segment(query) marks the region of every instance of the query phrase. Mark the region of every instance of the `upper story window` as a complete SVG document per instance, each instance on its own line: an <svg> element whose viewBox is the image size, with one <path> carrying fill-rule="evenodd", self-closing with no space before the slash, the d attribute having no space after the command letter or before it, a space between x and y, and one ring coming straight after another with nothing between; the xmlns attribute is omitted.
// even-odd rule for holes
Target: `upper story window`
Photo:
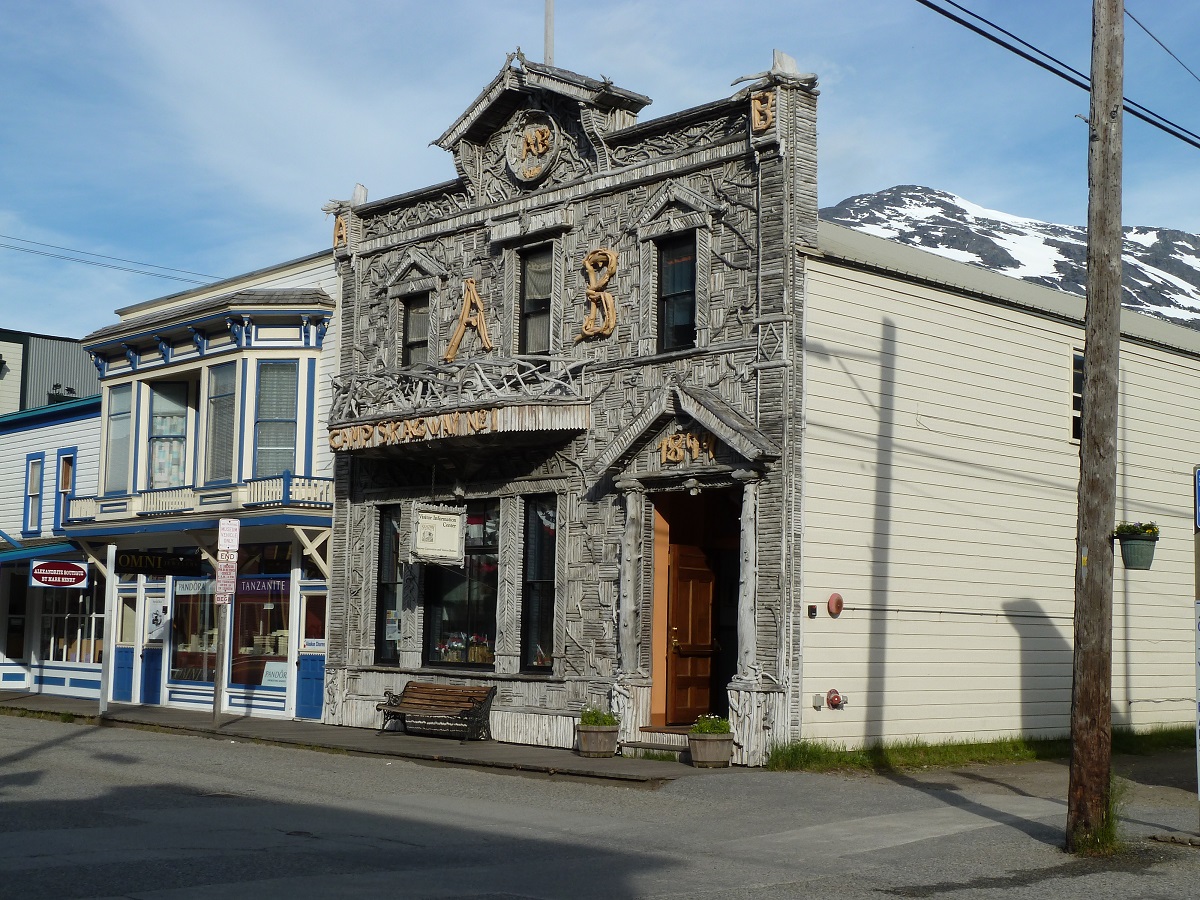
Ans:
<svg viewBox="0 0 1200 900"><path fill-rule="evenodd" d="M235 363L226 363L209 368L207 384L207 413L205 476L207 482L232 481L234 455L237 430L235 416Z"/></svg>
<svg viewBox="0 0 1200 900"><path fill-rule="evenodd" d="M76 453L73 447L71 450L64 450L59 452L54 517L54 526L56 530L60 529L67 514L69 501L74 494Z"/></svg>
<svg viewBox="0 0 1200 900"><path fill-rule="evenodd" d="M1083 394L1084 372L1084 352L1076 349L1073 353L1072 382L1072 417L1071 430L1072 438L1077 441L1081 439L1082 429Z"/></svg>
<svg viewBox="0 0 1200 900"><path fill-rule="evenodd" d="M148 488L154 489L184 486L186 479L186 451L188 384L183 382L161 382L150 385L149 473Z"/></svg>
<svg viewBox="0 0 1200 900"><path fill-rule="evenodd" d="M690 348L696 346L696 242L694 233L688 233L658 241L658 352L664 352Z"/></svg>
<svg viewBox="0 0 1200 900"><path fill-rule="evenodd" d="M403 301L402 357L401 362L404 366L428 363L430 297L428 293L421 293L410 296Z"/></svg>
<svg viewBox="0 0 1200 900"><path fill-rule="evenodd" d="M132 385L125 384L114 387L109 391L106 427L107 440L105 458L104 489L107 494L129 493L130 489L132 417Z"/></svg>
<svg viewBox="0 0 1200 900"><path fill-rule="evenodd" d="M23 529L25 533L38 533L41 529L43 479L45 458L43 453L36 453L27 455Z"/></svg>
<svg viewBox="0 0 1200 900"><path fill-rule="evenodd" d="M545 355L550 353L551 315L551 301L553 278L553 245L546 245L520 255L520 312L518 326L518 353L530 355Z"/></svg>
<svg viewBox="0 0 1200 900"><path fill-rule="evenodd" d="M258 368L255 422L255 455L254 478L277 476L286 471L295 472L298 377L298 363L294 361L262 361Z"/></svg>

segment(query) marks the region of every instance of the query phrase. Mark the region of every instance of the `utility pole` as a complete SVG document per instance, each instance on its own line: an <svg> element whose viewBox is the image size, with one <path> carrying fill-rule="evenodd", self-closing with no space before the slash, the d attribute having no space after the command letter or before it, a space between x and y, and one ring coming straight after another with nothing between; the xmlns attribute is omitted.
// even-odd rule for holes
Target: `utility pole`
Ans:
<svg viewBox="0 0 1200 900"><path fill-rule="evenodd" d="M1088 165L1089 189L1084 374L1075 585L1073 681L1071 717L1071 751L1066 838L1067 851L1087 850L1107 821L1109 810L1111 754L1111 688L1113 541L1115 504L1122 248L1121 213L1123 85L1123 0L1093 0L1093 33Z"/></svg>
<svg viewBox="0 0 1200 900"><path fill-rule="evenodd" d="M544 64L548 66L553 66L554 46L554 0L545 0L544 43Z"/></svg>

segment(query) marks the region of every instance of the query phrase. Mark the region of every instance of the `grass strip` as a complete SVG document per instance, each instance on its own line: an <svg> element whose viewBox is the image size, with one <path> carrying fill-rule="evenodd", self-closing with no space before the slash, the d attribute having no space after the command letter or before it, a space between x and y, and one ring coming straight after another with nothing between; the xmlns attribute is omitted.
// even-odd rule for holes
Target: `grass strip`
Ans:
<svg viewBox="0 0 1200 900"><path fill-rule="evenodd" d="M773 747L765 764L768 770L818 772L864 770L878 772L972 764L1001 764L1041 760L1070 758L1070 742L1068 738L1034 738L1013 737L990 741L958 741L932 743L917 739L875 743L858 748L849 748L841 744L801 740ZM1147 755L1159 752L1192 749L1195 745L1195 731L1189 726L1169 726L1137 731L1124 727L1113 730L1113 750L1114 754Z"/></svg>

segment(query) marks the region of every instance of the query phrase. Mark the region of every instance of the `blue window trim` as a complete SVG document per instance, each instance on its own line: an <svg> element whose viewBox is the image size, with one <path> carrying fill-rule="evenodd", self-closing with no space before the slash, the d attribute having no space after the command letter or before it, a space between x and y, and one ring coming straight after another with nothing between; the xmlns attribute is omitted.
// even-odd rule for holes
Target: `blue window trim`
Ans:
<svg viewBox="0 0 1200 900"><path fill-rule="evenodd" d="M42 522L45 505L44 491L45 481L45 451L26 454L22 518L22 536L33 536L40 535L42 528ZM33 462L40 462L40 482L37 493L38 499L37 521L35 528L29 528L30 518L30 473Z"/></svg>
<svg viewBox="0 0 1200 900"><path fill-rule="evenodd" d="M53 529L54 533L63 534L63 521L67 510L63 509L64 500L68 501L75 496L78 477L78 448L74 446L59 449L57 453L54 482L54 506ZM68 458L72 459L72 479L69 491L65 495L60 490L60 480L63 464L63 460Z"/></svg>

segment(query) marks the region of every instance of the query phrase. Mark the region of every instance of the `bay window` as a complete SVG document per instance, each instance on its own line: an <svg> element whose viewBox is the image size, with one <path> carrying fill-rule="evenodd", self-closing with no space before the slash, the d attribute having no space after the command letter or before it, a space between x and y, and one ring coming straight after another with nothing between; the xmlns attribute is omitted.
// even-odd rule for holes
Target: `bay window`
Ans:
<svg viewBox="0 0 1200 900"><path fill-rule="evenodd" d="M286 471L295 472L298 375L298 363L294 361L263 361L258 366L255 430L255 455L254 478L279 476Z"/></svg>
<svg viewBox="0 0 1200 900"><path fill-rule="evenodd" d="M185 485L185 470L188 384L181 382L163 382L150 385L149 489L177 487Z"/></svg>
<svg viewBox="0 0 1200 900"><path fill-rule="evenodd" d="M235 370L233 362L212 367L208 372L207 393L207 414L205 476L207 482L232 481L236 432L235 409Z"/></svg>
<svg viewBox="0 0 1200 900"><path fill-rule="evenodd" d="M104 489L107 494L121 494L130 492L130 456L132 428L132 385L127 384L114 387L109 391L106 430L107 439L105 459Z"/></svg>

